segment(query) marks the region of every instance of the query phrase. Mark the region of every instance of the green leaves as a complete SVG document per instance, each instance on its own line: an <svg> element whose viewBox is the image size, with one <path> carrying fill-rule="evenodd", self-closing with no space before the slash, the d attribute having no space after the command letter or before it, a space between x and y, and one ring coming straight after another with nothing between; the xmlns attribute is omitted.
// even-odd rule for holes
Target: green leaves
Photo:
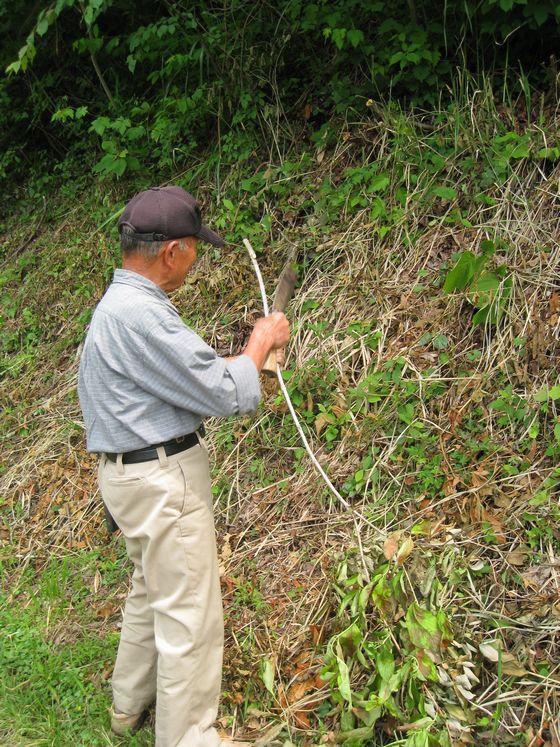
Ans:
<svg viewBox="0 0 560 747"><path fill-rule="evenodd" d="M70 120L79 120L84 118L88 111L88 106L81 106L76 109L69 107L62 108L54 112L51 118L51 121L55 121L66 122Z"/></svg>
<svg viewBox="0 0 560 747"><path fill-rule="evenodd" d="M121 177L126 171L139 171L141 167L139 156L143 150L137 141L141 140L146 134L146 128L143 124L133 125L129 117L119 117L112 119L106 116L102 116L95 119L90 126L90 131L103 138L101 145L106 154L93 166L93 172L108 177L114 176Z"/></svg>
<svg viewBox="0 0 560 747"><path fill-rule="evenodd" d="M336 659L338 667L337 678L337 683L338 689L341 695L348 703L352 707L352 692L350 684L349 668L344 660L341 656L337 655Z"/></svg>
<svg viewBox="0 0 560 747"><path fill-rule="evenodd" d="M429 607L414 600L406 590L405 575L391 564L383 564L374 571L368 584L360 573L352 574L348 561L343 561L339 567L336 586L337 593L344 598L340 608L345 615L350 615L351 623L328 641L324 667L321 676L329 683L332 699L344 709L340 724L342 730L357 734L361 727L353 725L352 715L368 728L372 728L381 717L389 715L398 722L419 733L424 729L426 735L432 735L434 719L427 716L424 704L425 683L439 683L437 664L443 663L453 636L447 617L443 610ZM349 599L361 599L359 607L353 604Z"/></svg>
<svg viewBox="0 0 560 747"><path fill-rule="evenodd" d="M457 199L457 193L455 189L448 187L443 186L439 186L432 189L432 194L446 201L452 201Z"/></svg>
<svg viewBox="0 0 560 747"><path fill-rule="evenodd" d="M468 250L461 253L455 265L449 272L446 277L443 285L443 289L446 293L450 293L456 290L465 290L480 273L496 250L493 242L486 240L481 243L482 253L479 257L472 252Z"/></svg>
<svg viewBox="0 0 560 747"><path fill-rule="evenodd" d="M444 635L449 639L450 633L443 611L441 611L436 614L416 603L412 603L408 608L404 624L409 634L412 644L416 647L430 652L438 655Z"/></svg>
<svg viewBox="0 0 560 747"><path fill-rule="evenodd" d="M104 10L112 4L112 0L87 0L87 2L83 7L83 18L85 23L88 28L92 26Z"/></svg>
<svg viewBox="0 0 560 747"><path fill-rule="evenodd" d="M535 401L540 402L545 402L548 400L556 401L556 400L560 399L560 385L555 385L549 388L544 387L539 390L534 396Z"/></svg>
<svg viewBox="0 0 560 747"><path fill-rule="evenodd" d="M368 191L371 193L384 192L390 184L390 179L387 173L382 173L374 176L371 180L368 185Z"/></svg>
<svg viewBox="0 0 560 747"><path fill-rule="evenodd" d="M478 309L472 319L473 326L488 323L497 323L501 318L507 301L511 293L513 282L505 267L501 266L493 271L484 269L497 248L493 242L487 240L482 242L482 254L477 256L469 250L462 252L453 268L446 275L443 285L443 290L447 293L451 293L457 290L466 291L469 302Z"/></svg>
<svg viewBox="0 0 560 747"><path fill-rule="evenodd" d="M356 49L364 40L364 36L363 32L357 29L335 28L326 27L323 31L324 37L331 40L339 50L345 49L343 47L349 46Z"/></svg>
<svg viewBox="0 0 560 747"><path fill-rule="evenodd" d="M275 696L274 687L274 667L273 662L269 659L264 659L261 664L261 671L260 669L261 678L266 688L270 693L271 695Z"/></svg>

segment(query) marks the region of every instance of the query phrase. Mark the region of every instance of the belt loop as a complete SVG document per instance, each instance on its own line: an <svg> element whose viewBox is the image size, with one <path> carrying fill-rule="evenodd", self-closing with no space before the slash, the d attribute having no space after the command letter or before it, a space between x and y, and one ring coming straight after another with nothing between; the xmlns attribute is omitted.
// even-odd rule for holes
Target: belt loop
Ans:
<svg viewBox="0 0 560 747"><path fill-rule="evenodd" d="M157 452L159 464L162 469L168 466L168 457L165 450L164 446L158 446L156 450Z"/></svg>
<svg viewBox="0 0 560 747"><path fill-rule="evenodd" d="M117 472L119 475L123 475L125 471L124 469L123 460L123 455L124 454L120 453L116 455L116 466Z"/></svg>
<svg viewBox="0 0 560 747"><path fill-rule="evenodd" d="M207 452L207 447L203 437L203 433L202 433L198 430L194 432L202 449L206 450Z"/></svg>

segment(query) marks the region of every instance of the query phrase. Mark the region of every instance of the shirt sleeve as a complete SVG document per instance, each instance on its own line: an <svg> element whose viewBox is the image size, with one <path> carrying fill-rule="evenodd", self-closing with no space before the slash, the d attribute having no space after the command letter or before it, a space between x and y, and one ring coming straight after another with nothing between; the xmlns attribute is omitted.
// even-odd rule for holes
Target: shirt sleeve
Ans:
<svg viewBox="0 0 560 747"><path fill-rule="evenodd" d="M164 320L146 336L142 354L142 366L138 374L138 384L147 391L174 406L203 416L228 416L255 412L261 397L258 370L250 357L243 354L231 361L222 358L194 332L185 325L178 316Z"/></svg>

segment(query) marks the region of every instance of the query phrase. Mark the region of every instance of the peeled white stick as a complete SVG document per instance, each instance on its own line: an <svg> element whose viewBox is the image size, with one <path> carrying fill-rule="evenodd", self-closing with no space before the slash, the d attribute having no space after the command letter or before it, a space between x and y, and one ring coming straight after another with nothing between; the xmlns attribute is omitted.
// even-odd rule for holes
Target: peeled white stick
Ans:
<svg viewBox="0 0 560 747"><path fill-rule="evenodd" d="M264 313L265 317L269 315L269 307L265 288L261 272L257 260L256 254L248 239L244 238L243 243L247 250L251 259L257 278L261 294Z"/></svg>
<svg viewBox="0 0 560 747"><path fill-rule="evenodd" d="M293 406L291 399L284 382L279 365L277 365L276 373L281 390L289 410L291 416L297 429L302 442L314 466L321 476L332 493L344 507L371 527L381 537L385 537L384 533L362 514L353 508L342 496L332 483L313 452L309 444L298 417ZM264 283L255 253L248 239L244 238L243 243L247 250L251 259L257 278L261 294L265 316L269 316L269 308ZM367 569L364 562L364 567L367 576Z"/></svg>

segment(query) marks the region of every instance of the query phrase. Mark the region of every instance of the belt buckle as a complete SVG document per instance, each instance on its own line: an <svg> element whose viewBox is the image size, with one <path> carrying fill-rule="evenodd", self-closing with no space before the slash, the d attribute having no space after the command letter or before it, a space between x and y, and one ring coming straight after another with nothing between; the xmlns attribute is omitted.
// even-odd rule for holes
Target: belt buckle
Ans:
<svg viewBox="0 0 560 747"><path fill-rule="evenodd" d="M183 435L179 437L174 438L176 439L174 440L179 444L183 443L185 441L186 437L187 436Z"/></svg>

